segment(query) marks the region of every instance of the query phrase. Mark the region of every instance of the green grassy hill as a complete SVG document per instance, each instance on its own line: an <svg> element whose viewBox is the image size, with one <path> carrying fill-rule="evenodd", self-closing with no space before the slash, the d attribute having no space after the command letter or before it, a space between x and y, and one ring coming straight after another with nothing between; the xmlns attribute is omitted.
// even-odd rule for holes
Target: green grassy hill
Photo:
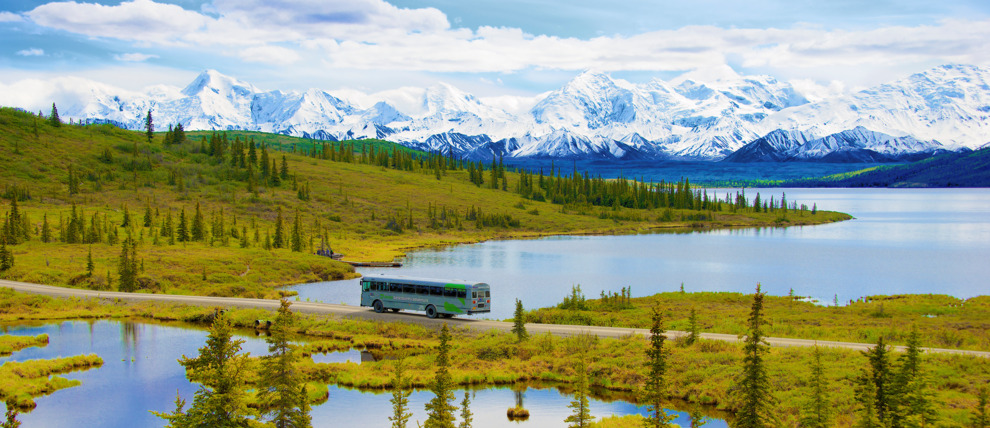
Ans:
<svg viewBox="0 0 990 428"><path fill-rule="evenodd" d="M501 179L489 169L476 174L477 165L414 151L381 140L325 143L278 135L243 132L188 132L182 142L172 144L174 133L155 133L150 144L144 132L125 131L109 125L56 125L30 113L0 108L0 212L7 213L7 248L14 254L14 267L0 273L4 278L58 285L117 290L121 280L132 283L119 261L133 257L134 287L143 291L275 297L275 286L353 276L351 267L313 254L323 241L350 260L390 260L410 249L494 239L539 236L552 234L631 233L670 228L760 226L825 223L849 218L845 214L799 210L762 212L734 204L701 201L701 193L650 191L644 183L539 177L507 171ZM129 236L136 245L125 258L122 253ZM181 218L191 239L182 240ZM257 161L252 162L249 147L254 142ZM264 166L273 165L275 171L266 177Z"/></svg>

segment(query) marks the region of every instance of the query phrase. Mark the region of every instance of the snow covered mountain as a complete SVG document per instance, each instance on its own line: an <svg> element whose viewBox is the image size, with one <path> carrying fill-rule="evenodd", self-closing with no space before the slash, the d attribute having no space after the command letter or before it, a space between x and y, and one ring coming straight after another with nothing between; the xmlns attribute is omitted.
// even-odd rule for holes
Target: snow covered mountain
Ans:
<svg viewBox="0 0 990 428"><path fill-rule="evenodd" d="M728 67L689 73L668 82L656 79L644 84L633 84L596 71L585 71L557 90L542 95L527 109L505 110L447 84L404 92L405 98L396 104L384 96L368 108L316 88L305 91L268 91L208 69L182 89L158 85L138 94L83 79L64 78L46 82L45 96L54 96L63 117L79 120L106 120L131 129L143 129L145 114L150 108L159 127L181 122L187 130L254 130L321 139L382 138L424 150L450 152L473 159L489 159L493 156L611 159L684 159L746 161L817 160L846 161L888 161L928 155L940 150L981 147L990 141L990 70L968 65L947 65L859 92L811 103L789 84L768 76L741 76ZM0 105L8 103L0 92Z"/></svg>

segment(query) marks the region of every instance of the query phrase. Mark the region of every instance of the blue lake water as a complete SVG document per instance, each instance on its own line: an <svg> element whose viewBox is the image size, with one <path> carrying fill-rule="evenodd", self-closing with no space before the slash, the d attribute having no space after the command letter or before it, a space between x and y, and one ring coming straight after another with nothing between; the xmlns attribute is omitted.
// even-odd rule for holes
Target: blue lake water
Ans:
<svg viewBox="0 0 990 428"><path fill-rule="evenodd" d="M102 427L106 428L161 427L164 422L148 411L173 411L176 391L189 402L198 386L186 381L184 369L176 361L183 355L195 356L205 343L206 330L175 325L100 320L96 321L73 321L36 325L16 325L4 327L4 334L25 335L49 334L50 342L46 347L27 348L0 359L0 363L93 353L103 357L103 367L61 375L67 378L80 380L83 384L35 399L38 407L17 417L25 427ZM505 416L506 409L515 405L516 393L507 387L471 390L475 427L499 427L511 424L533 427L559 427L570 412L566 405L573 398L554 389L527 389L523 391L525 407L531 412L530 420L510 423ZM383 427L389 425L388 417L391 413L390 392L368 392L330 386L328 401L312 408L314 426L365 427ZM621 415L644 412L643 408L627 402L591 399L590 408L593 416ZM409 408L413 413L410 424L427 419L424 406L434 395L428 391L416 391L409 397ZM245 342L241 349L254 355L266 355L267 347L262 338L251 335L239 335ZM347 351L334 355L317 355L321 362L361 362L360 351ZM724 421L716 420L705 426L726 427ZM687 422L687 413L677 413L679 420ZM465 391L459 390L455 394L459 403Z"/></svg>
<svg viewBox="0 0 990 428"><path fill-rule="evenodd" d="M786 192L787 200L853 215L855 220L817 226L707 231L615 236L567 236L528 240L494 241L412 252L403 259L402 269L358 269L362 273L386 273L419 277L461 279L491 283L494 309L488 318L510 318L515 298L521 299L527 308L550 306L558 303L578 283L587 297L598 297L601 291L616 291L631 286L633 297L680 289L682 282L687 291L729 291L751 293L758 282L771 295L787 295L792 287L797 295L808 296L830 305L836 295L840 303L873 294L940 293L964 298L990 293L990 189L745 189L750 199L759 191L762 198ZM360 304L357 279L295 286L300 298L333 303Z"/></svg>

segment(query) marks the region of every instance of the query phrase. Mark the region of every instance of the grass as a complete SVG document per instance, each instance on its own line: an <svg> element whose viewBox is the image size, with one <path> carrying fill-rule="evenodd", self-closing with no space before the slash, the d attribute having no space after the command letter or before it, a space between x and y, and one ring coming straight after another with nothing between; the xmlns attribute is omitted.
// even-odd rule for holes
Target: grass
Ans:
<svg viewBox="0 0 990 428"><path fill-rule="evenodd" d="M828 212L755 213L751 210L703 212L713 218L693 221L700 211L593 207L589 204L560 205L525 199L515 193L471 184L466 170L447 170L438 176L432 168L414 162L411 172L367 164L319 159L297 153L272 151L270 156L280 164L284 154L289 173L280 186L259 185L249 192L245 170L201 152L199 139L208 133L190 133L186 144L163 147L161 133L149 144L143 133L101 125L51 127L43 118L8 108L0 108L0 180L3 184L0 212L10 212L13 197L19 197L18 208L28 218L30 240L9 247L15 258L14 268L0 274L1 278L72 287L115 289L121 241L130 236L138 242L140 292L278 298L278 286L357 276L350 266L312 254L324 240L347 260L387 262L414 249L498 239L525 238L562 234L609 234L709 228L781 226L828 223L850 218L847 214ZM203 217L206 237L200 241L171 243L161 232L170 213L176 228L182 211L190 222L198 205ZM300 218L301 249L296 252L283 248L267 249L264 243L274 237L279 208L282 212L287 235L297 212ZM99 231L96 244L68 244L59 238L75 206L86 229ZM228 132L227 139L248 138L286 149L312 147L311 140L262 133ZM513 219L508 225L479 226L465 218L472 209ZM388 142L368 140L355 145L428 156ZM39 236L46 216L56 240L43 244ZM448 212L455 221L438 225L430 220L436 212ZM91 276L86 266L91 248L95 267ZM519 174L508 172L509 190L519 179ZM402 228L386 228L389 219L398 220ZM78 192L70 193L70 181L78 181ZM299 198L302 187L310 190L308 198ZM144 226L145 210L150 211L150 225ZM126 211L132 224L123 226Z"/></svg>
<svg viewBox="0 0 990 428"><path fill-rule="evenodd" d="M0 336L0 356L5 356L10 355L14 352L29 347L42 347L47 345L49 340L47 334L42 334L37 336L14 336L6 335Z"/></svg>
<svg viewBox="0 0 990 428"><path fill-rule="evenodd" d="M566 394L578 358L583 355L588 361L589 378L596 389L628 397L633 402L644 379L647 341L638 336L615 339L584 337L560 338L548 335L537 335L518 345L513 334L493 331L479 332L454 328L450 372L455 384L484 386L521 384L558 385ZM304 354L357 348L370 351L377 358L374 362L330 364L305 359L300 368L312 383L370 389L389 389L395 356L403 355L406 360L412 388L426 388L434 375L438 330L417 325L367 321L324 316L299 315L296 327ZM679 408L701 407L701 413L709 414L716 410L732 413L738 405L727 398L741 367L742 344L702 340L690 347L680 340L668 342L670 351L667 374L671 403L682 403ZM0 290L1 319L56 319L64 316L59 309L75 306L88 308L90 317L126 317L147 320L194 322L204 327L212 309L147 303L100 305L87 301L58 299ZM976 391L990 380L990 365L985 358L939 354L924 354L923 364L939 402L940 426L959 426L966 422L976 404ZM780 401L777 411L784 426L793 426L807 394L812 348L772 348L766 358L775 395ZM838 427L852 426L854 379L868 364L859 352L841 349L824 348L823 360ZM256 319L272 318L272 313L257 309L231 309L228 313L235 326L250 327ZM313 399L319 401L327 389L312 387ZM772 317L778 308L770 304L765 312ZM625 419L601 423L626 423Z"/></svg>
<svg viewBox="0 0 990 428"><path fill-rule="evenodd" d="M87 370L91 368L101 366L103 362L101 358L93 354L43 360L30 360L22 362L4 362L0 367L0 400L9 403L13 403L17 408L30 410L35 407L34 397L51 394L57 390L76 386L81 383L77 380L71 380L55 375L79 370Z"/></svg>
<svg viewBox="0 0 990 428"><path fill-rule="evenodd" d="M944 295L926 294L919 295L870 296L841 306L826 306L787 296L766 296L765 301L768 324L764 331L767 336L809 339L873 343L881 336L890 344L903 345L911 328L917 328L922 338L922 346L929 347L990 351L990 296L977 296L966 300ZM616 304L614 300L590 299L585 302L586 309L542 308L526 312L527 322L649 328L650 310L655 304L664 308L667 327L672 330L688 331L690 311L696 309L700 332L743 334L747 332L745 321L751 308L752 296L731 292L667 292L651 296L631 299L628 305Z"/></svg>

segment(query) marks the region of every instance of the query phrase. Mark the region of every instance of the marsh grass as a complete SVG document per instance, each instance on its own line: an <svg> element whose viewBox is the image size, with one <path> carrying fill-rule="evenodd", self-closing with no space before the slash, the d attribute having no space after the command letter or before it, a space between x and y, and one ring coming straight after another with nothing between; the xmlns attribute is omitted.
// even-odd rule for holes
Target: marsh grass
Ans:
<svg viewBox="0 0 990 428"><path fill-rule="evenodd" d="M451 373L454 384L479 386L545 384L557 385L565 394L574 376L575 358L585 349L588 356L588 372L593 388L635 401L646 374L645 366L647 341L642 336L628 336L620 339L600 338L563 338L545 334L537 335L522 343L516 343L514 334L495 331L478 331L456 328L452 330ZM391 358L404 354L411 388L426 388L433 378L439 331L416 324L390 323L336 317L299 314L295 327L295 340L304 354L334 350L365 349L372 352L377 360L360 363L316 363L305 357L300 367L311 385L308 389L312 400L324 399L327 385L376 390L391 389ZM675 340L670 347L667 376L671 402L732 412L737 405L725 399L741 369L742 344L701 340L690 346ZM88 313L88 317L127 318L153 322L190 322L205 327L213 309L170 304L143 303L102 305L85 301L34 296L0 288L1 320L57 319ZM968 410L976 406L976 390L990 379L990 366L984 358L942 354L923 354L923 365L930 371L944 426L963 425L969 416ZM813 352L811 348L771 348L766 359L775 394L780 400L779 412L784 425L793 426L805 399ZM867 363L859 352L843 349L823 348L822 359L837 416L836 427L852 426L854 380ZM258 309L230 309L227 313L234 326L246 329L253 327L254 319L273 319L272 312ZM63 313L62 309L73 306L82 308L70 314Z"/></svg>
<svg viewBox="0 0 990 428"><path fill-rule="evenodd" d="M918 295L868 296L843 306L824 306L795 297L783 296L766 296L767 330L767 336L825 340L875 343L880 336L893 345L903 345L912 327L916 327L922 336L922 346L929 347L990 351L990 296L979 296L967 299L935 294ZM751 295L728 292L667 292L631 300L631 307L621 308L600 299L587 299L584 310L556 307L536 309L526 313L527 322L649 328L649 309L658 304L664 308L669 330L688 331L691 308L696 310L700 332L746 334L745 320L751 304Z"/></svg>
<svg viewBox="0 0 990 428"><path fill-rule="evenodd" d="M76 356L43 360L32 360L21 362L4 362L0 367L0 400L7 402L13 402L16 407L23 409L31 409L35 407L34 397L50 394L60 389L72 387L80 384L79 380L71 380L55 375L80 370L86 370L103 365L103 360L94 354Z"/></svg>

